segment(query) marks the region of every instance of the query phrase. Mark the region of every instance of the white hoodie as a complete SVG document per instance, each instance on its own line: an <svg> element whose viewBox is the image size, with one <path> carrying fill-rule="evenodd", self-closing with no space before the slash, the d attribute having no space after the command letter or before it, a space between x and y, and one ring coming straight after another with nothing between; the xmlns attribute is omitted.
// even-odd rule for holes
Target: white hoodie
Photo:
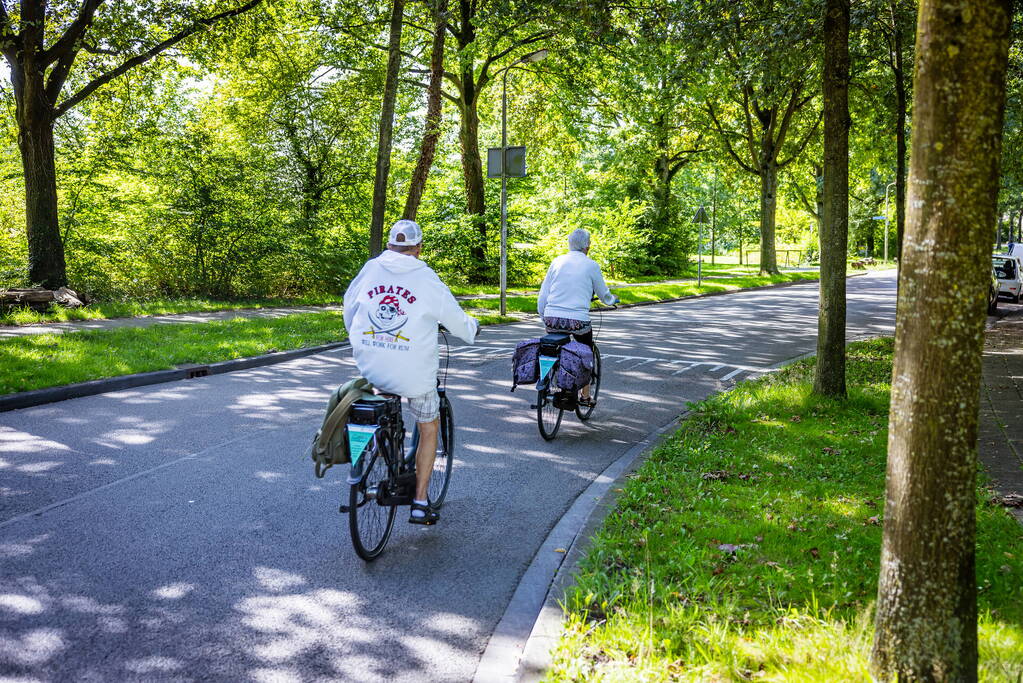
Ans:
<svg viewBox="0 0 1023 683"><path fill-rule="evenodd" d="M477 321L463 312L451 293L431 268L415 257L386 249L377 257L368 261L350 284L344 298L343 316L353 349L353 354L360 373L381 391L407 397L421 396L435 389L438 366L437 330L440 323L462 340L472 344L478 328Z"/></svg>
<svg viewBox="0 0 1023 683"><path fill-rule="evenodd" d="M588 322L591 298L595 293L606 305L613 305L617 299L607 286L603 278L598 264L581 251L573 250L554 259L549 268L538 295L538 312L543 317L557 317Z"/></svg>

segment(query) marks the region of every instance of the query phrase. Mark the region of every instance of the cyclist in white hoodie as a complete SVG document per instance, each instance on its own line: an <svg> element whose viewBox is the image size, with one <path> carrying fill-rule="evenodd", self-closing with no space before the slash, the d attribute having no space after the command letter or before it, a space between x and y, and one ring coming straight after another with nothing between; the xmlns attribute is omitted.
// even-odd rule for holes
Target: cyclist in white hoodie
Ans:
<svg viewBox="0 0 1023 683"><path fill-rule="evenodd" d="M434 524L440 517L428 504L428 487L436 452L439 422L439 397L437 393L438 350L437 333L439 323L468 344L473 342L478 331L478 321L464 313L449 290L430 267L419 259L422 245L422 229L411 220L400 220L391 227L387 249L367 262L350 284L344 298L344 320L352 345L354 358L360 373L380 391L407 398L421 433L416 456L416 490L409 521L418 524Z"/></svg>
<svg viewBox="0 0 1023 683"><path fill-rule="evenodd" d="M591 298L595 295L605 304L614 306L619 300L608 288L601 274L600 266L588 256L590 245L590 232L584 229L576 229L568 237L569 252L554 259L549 267L538 296L538 310L549 333L558 332L570 333L580 342L593 347L593 337L589 314ZM589 386L585 386L579 402L589 405Z"/></svg>

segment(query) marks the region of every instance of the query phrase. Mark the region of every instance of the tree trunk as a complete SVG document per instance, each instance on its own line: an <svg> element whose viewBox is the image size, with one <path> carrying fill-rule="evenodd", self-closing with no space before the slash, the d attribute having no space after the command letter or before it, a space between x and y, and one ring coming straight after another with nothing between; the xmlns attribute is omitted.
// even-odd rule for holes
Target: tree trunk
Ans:
<svg viewBox="0 0 1023 683"><path fill-rule="evenodd" d="M17 107L18 141L24 171L29 275L30 283L54 290L67 285L66 266L64 248L59 229L55 166L52 104L47 101L42 74L29 63L28 69L19 69L14 78Z"/></svg>
<svg viewBox="0 0 1023 683"><path fill-rule="evenodd" d="M400 61L400 47L405 0L393 0L389 39L389 49L380 121L369 243L370 256L375 257L383 250L383 226L386 204L390 162L395 99L397 90Z"/></svg>
<svg viewBox="0 0 1023 683"><path fill-rule="evenodd" d="M820 274L817 361L813 391L820 395L841 398L846 397L845 364L846 309L846 260L848 236L848 136L850 123L848 109L849 54L848 48L850 0L826 0L823 29L824 43L824 72L823 76L824 122L823 216L820 238Z"/></svg>
<svg viewBox="0 0 1023 683"><path fill-rule="evenodd" d="M816 209L815 218L818 230L818 235L822 235L824 210L824 192L823 167L815 167L816 192L815 196L816 200ZM846 177L849 175L846 167ZM846 235L846 242L848 241Z"/></svg>
<svg viewBox="0 0 1023 683"><path fill-rule="evenodd" d="M775 244L775 226L777 195L777 178L778 168L774 162L768 162L761 165L761 188L760 207L761 211L760 234L760 245L761 249L759 274L764 275L778 274Z"/></svg>
<svg viewBox="0 0 1023 683"><path fill-rule="evenodd" d="M435 10L435 29L431 57L431 74L427 94L427 110L420 156L412 177L403 215L404 219L415 220L435 154L437 142L441 133L442 101L441 91L442 87L445 37L447 30L447 0L438 0Z"/></svg>
<svg viewBox="0 0 1023 683"><path fill-rule="evenodd" d="M905 227L906 169L906 144L907 92L903 59L901 24L898 20L898 11L896 0L893 0L892 6L893 28L894 26L895 66L894 70L896 93L896 170L895 187L896 233L895 256L901 259L901 250L903 242Z"/></svg>
<svg viewBox="0 0 1023 683"><path fill-rule="evenodd" d="M477 283L486 281L486 256L487 228L485 220L485 204L483 172L478 143L479 120L475 95L470 84L460 108L461 119L460 138L462 149L462 162L466 196L466 211L476 230L474 242L471 248L473 263L470 267L469 276L472 281Z"/></svg>
<svg viewBox="0 0 1023 683"><path fill-rule="evenodd" d="M976 442L981 359L990 256L990 230L995 223L1011 7L1010 0L985 0L956 4L922 0L918 28L909 206L897 315L895 360L891 396L885 517L872 662L873 673L878 680L977 681L977 658L975 550Z"/></svg>
<svg viewBox="0 0 1023 683"><path fill-rule="evenodd" d="M669 173L669 162L666 152L662 152L656 159L654 166L655 183L653 191L652 213L653 217L652 226L656 234L667 234L670 223L671 177Z"/></svg>

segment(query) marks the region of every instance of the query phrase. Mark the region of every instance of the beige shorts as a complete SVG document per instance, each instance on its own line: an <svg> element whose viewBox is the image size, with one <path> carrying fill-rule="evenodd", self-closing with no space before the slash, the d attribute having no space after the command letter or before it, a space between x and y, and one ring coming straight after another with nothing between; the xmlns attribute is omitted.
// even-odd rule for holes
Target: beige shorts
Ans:
<svg viewBox="0 0 1023 683"><path fill-rule="evenodd" d="M423 423L431 422L439 418L439 409L440 403L439 396L436 389L420 396L412 397L407 397L410 409L414 417L416 422Z"/></svg>

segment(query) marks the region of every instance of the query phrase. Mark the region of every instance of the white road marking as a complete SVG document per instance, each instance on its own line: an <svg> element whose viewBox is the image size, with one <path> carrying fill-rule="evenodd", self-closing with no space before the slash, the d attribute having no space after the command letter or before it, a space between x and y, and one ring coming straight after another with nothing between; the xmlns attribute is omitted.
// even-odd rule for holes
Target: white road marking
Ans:
<svg viewBox="0 0 1023 683"><path fill-rule="evenodd" d="M743 372L758 374L776 372L778 368L762 367L724 363L717 361L697 361L686 359L673 359L610 353L602 353L602 360L620 364L631 361L635 361L634 365L618 371L627 372L647 363L651 363L672 366L684 365L685 367L672 371L670 376L678 376L695 368L704 367L707 372L715 372L727 368L729 372L720 379L725 382ZM475 346L467 346L452 350L450 356L478 356L480 360L498 360L513 356L513 349Z"/></svg>

